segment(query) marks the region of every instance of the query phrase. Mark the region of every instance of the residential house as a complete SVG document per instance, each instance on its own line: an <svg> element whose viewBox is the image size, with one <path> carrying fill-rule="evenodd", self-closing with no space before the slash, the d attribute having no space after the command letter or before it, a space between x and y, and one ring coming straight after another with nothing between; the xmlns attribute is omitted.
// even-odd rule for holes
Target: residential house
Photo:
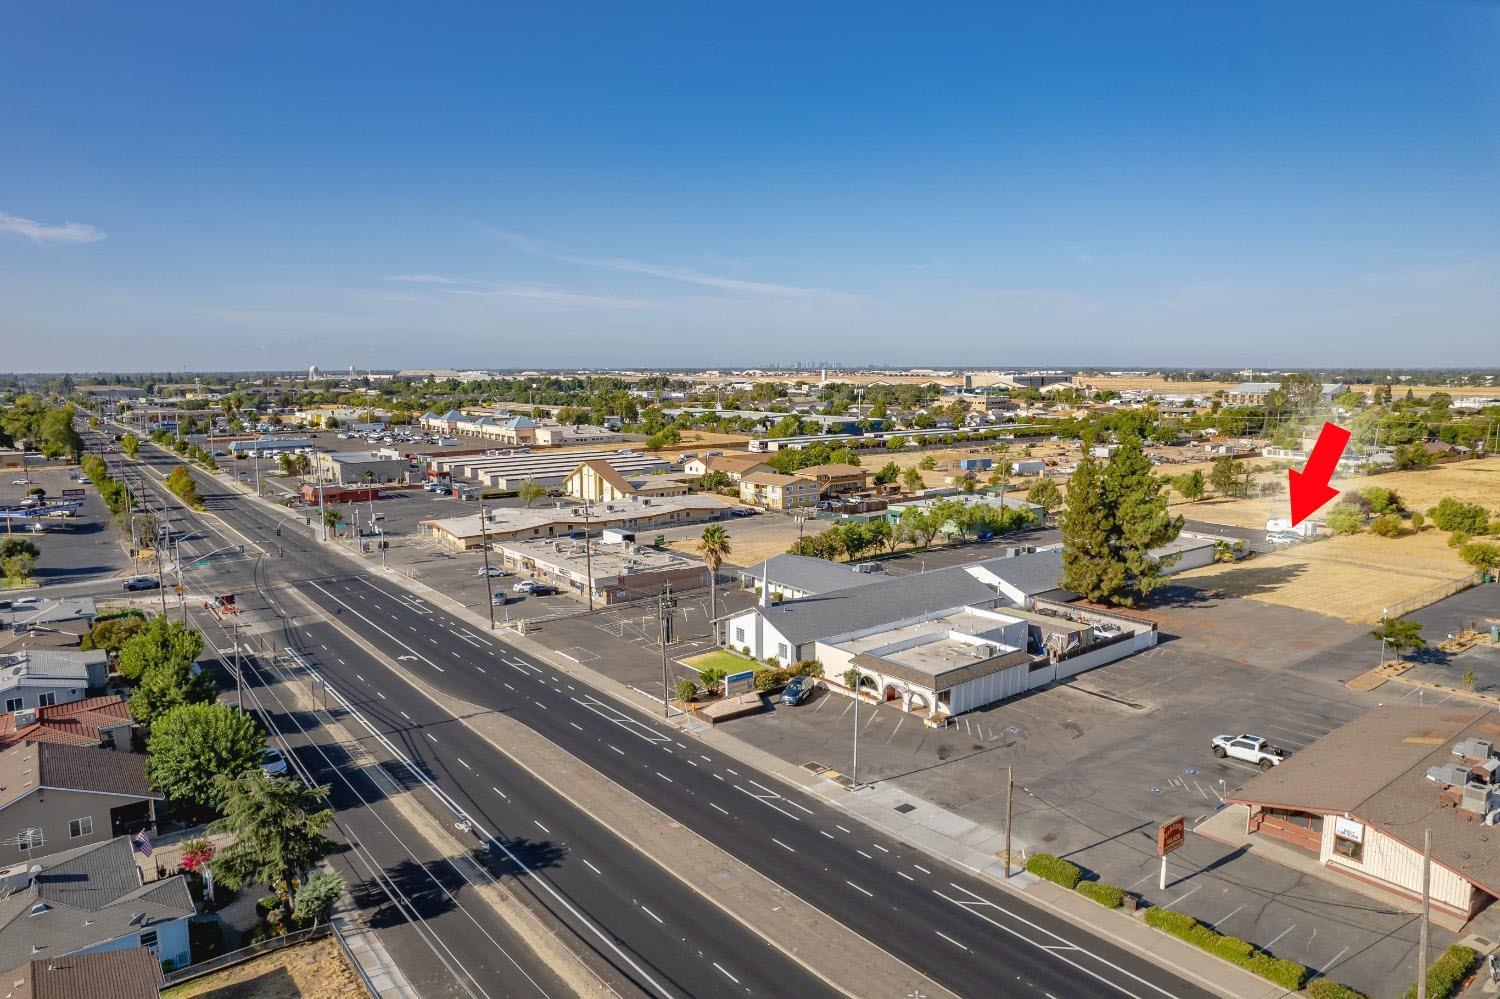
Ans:
<svg viewBox="0 0 1500 999"><path fill-rule="evenodd" d="M826 499L845 494L860 491L866 488L869 474L866 470L858 466L842 463L828 463L800 468L795 472L798 477L816 480L818 484L819 498Z"/></svg>
<svg viewBox="0 0 1500 999"><path fill-rule="evenodd" d="M45 742L26 741L0 751L0 856L7 850L33 851L91 843L155 828L155 803L165 799L147 781L145 755Z"/></svg>
<svg viewBox="0 0 1500 999"><path fill-rule="evenodd" d="M608 462L600 459L592 459L580 463L563 481L563 491L568 495L587 502L607 502L642 497L663 497L686 496L691 490L687 483L678 479L656 476L642 476L629 478Z"/></svg>
<svg viewBox="0 0 1500 999"><path fill-rule="evenodd" d="M124 697L113 695L86 698L66 703L0 714L0 750L24 741L45 742L131 752L134 745L134 718Z"/></svg>
<svg viewBox="0 0 1500 999"><path fill-rule="evenodd" d="M143 946L109 951L32 959L0 973L0 983L8 983L7 999L157 999L166 979L156 954Z"/></svg>
<svg viewBox="0 0 1500 999"><path fill-rule="evenodd" d="M10 891L0 902L0 967L16 967L25 962L146 947L163 969L182 967L190 962L189 919L197 913L184 874L144 883L128 837L119 837L43 856L19 855L15 864L0 871L0 883Z"/></svg>
<svg viewBox="0 0 1500 999"><path fill-rule="evenodd" d="M108 655L102 650L27 649L0 655L0 698L7 713L79 700L87 696L89 688L104 688L108 678Z"/></svg>
<svg viewBox="0 0 1500 999"><path fill-rule="evenodd" d="M64 597L60 598L45 598L35 604L17 606L7 601L9 605L0 610L0 626L18 633L38 629L54 629L66 624L82 633L91 627L97 613L94 599L90 597Z"/></svg>
<svg viewBox="0 0 1500 999"><path fill-rule="evenodd" d="M722 472L728 476L731 482L738 484L744 475L753 473L770 472L775 470L758 455L747 452L725 452L693 457L683 464L683 469L686 473L700 477L712 471Z"/></svg>
<svg viewBox="0 0 1500 999"><path fill-rule="evenodd" d="M852 564L793 554L781 554L738 572L742 587L759 590L764 586L773 600L796 599L830 591L866 585L889 579L880 562Z"/></svg>

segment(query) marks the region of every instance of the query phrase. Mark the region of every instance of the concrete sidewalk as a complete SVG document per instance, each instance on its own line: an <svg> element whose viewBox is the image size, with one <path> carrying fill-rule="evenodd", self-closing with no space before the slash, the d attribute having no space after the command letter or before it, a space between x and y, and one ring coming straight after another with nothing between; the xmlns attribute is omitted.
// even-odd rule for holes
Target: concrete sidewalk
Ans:
<svg viewBox="0 0 1500 999"><path fill-rule="evenodd" d="M346 955L355 966L371 994L382 999L420 999L376 934L360 918L353 900L346 894L331 917L335 933L343 945Z"/></svg>

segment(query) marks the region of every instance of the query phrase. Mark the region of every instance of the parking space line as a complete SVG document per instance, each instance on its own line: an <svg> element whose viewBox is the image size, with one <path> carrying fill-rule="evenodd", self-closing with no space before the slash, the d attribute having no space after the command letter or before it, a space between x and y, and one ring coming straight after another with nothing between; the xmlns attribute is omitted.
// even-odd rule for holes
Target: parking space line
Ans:
<svg viewBox="0 0 1500 999"><path fill-rule="evenodd" d="M1269 951L1274 944L1296 928L1296 924L1292 924L1278 934L1261 947L1261 949Z"/></svg>

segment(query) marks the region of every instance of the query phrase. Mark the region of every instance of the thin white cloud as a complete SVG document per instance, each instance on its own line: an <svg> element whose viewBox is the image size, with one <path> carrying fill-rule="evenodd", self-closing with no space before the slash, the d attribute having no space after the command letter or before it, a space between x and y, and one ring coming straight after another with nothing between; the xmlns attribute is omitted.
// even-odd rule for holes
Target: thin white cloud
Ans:
<svg viewBox="0 0 1500 999"><path fill-rule="evenodd" d="M79 245L97 242L106 238L106 234L90 225L73 222L66 222L60 225L49 224L0 212L0 232L25 237L38 244L48 244Z"/></svg>
<svg viewBox="0 0 1500 999"><path fill-rule="evenodd" d="M646 275L731 293L812 301L845 301L862 300L864 296L854 295L829 289L750 281L705 274L690 268L644 262L622 257L583 257L549 251L524 235L489 228L489 234L531 255L575 265Z"/></svg>
<svg viewBox="0 0 1500 999"><path fill-rule="evenodd" d="M415 274L387 275L384 280L393 282L442 285L453 286L476 283L469 279L455 278L429 273Z"/></svg>

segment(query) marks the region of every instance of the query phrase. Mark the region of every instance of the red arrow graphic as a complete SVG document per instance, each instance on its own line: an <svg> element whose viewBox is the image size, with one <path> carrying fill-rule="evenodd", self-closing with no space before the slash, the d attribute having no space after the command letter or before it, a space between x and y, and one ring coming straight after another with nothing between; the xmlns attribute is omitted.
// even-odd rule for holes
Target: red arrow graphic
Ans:
<svg viewBox="0 0 1500 999"><path fill-rule="evenodd" d="M1288 470L1292 526L1305 520L1339 493L1328 484L1351 436L1349 431L1331 423L1324 423L1315 446L1302 471Z"/></svg>

